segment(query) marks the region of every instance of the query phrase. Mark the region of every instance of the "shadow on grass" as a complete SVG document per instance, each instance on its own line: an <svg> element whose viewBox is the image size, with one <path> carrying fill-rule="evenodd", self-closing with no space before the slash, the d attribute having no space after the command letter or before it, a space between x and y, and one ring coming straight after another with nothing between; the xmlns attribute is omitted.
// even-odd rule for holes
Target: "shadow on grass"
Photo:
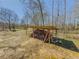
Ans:
<svg viewBox="0 0 79 59"><path fill-rule="evenodd" d="M54 44L61 47L71 50L77 52L79 52L79 50L73 42L74 41L71 41L59 38L55 37L53 37L50 42L52 44Z"/></svg>

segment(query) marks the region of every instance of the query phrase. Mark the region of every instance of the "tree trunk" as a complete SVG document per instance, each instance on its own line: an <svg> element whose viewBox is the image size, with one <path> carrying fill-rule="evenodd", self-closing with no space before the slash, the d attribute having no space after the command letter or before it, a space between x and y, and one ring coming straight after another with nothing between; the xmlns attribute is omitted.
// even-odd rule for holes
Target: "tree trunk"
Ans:
<svg viewBox="0 0 79 59"><path fill-rule="evenodd" d="M66 0L64 0L64 25L63 23L64 31L64 35L66 32Z"/></svg>
<svg viewBox="0 0 79 59"><path fill-rule="evenodd" d="M43 27L44 25L44 19L42 7L40 0L36 0L38 1L41 14L43 22Z"/></svg>
<svg viewBox="0 0 79 59"><path fill-rule="evenodd" d="M11 27L10 20L9 21L9 29L11 32Z"/></svg>

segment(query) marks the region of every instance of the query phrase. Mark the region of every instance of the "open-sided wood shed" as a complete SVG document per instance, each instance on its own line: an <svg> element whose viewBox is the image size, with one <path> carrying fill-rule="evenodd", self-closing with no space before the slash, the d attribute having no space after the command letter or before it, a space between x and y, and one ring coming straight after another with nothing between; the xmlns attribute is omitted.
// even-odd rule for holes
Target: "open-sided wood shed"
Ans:
<svg viewBox="0 0 79 59"><path fill-rule="evenodd" d="M53 35L53 30L56 30L57 32L58 29L52 26L29 26L29 28L33 28L34 29L32 35L31 33L31 37L39 39L44 41L45 42L51 41L49 40L53 37L52 33Z"/></svg>

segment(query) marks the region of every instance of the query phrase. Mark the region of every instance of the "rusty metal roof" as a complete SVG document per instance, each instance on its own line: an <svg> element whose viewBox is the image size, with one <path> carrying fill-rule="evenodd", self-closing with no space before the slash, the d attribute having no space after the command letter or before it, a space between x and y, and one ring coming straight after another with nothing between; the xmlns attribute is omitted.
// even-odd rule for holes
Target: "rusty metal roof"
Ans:
<svg viewBox="0 0 79 59"><path fill-rule="evenodd" d="M59 29L53 26L28 26L28 28L39 29L47 29L52 30L56 30Z"/></svg>

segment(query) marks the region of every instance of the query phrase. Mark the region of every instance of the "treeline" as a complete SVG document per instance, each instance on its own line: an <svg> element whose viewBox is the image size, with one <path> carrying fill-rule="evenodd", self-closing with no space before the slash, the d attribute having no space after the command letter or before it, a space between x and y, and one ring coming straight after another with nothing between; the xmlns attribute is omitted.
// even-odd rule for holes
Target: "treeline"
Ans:
<svg viewBox="0 0 79 59"><path fill-rule="evenodd" d="M74 19L77 19L73 17L73 11L75 7L76 6L72 6L72 7L69 5L68 4L68 0L49 0L51 1L47 2L51 4L48 6L52 7L50 9L52 10L49 10L46 4L46 0L21 0L21 1L24 6L25 13L24 18L23 20L26 21L27 26L28 24L33 25L41 26L39 25L43 26L47 25L52 26L54 26L60 29L61 31L62 29L65 33L65 31L74 30L78 29L78 22ZM71 8L72 9L68 10L68 6L70 6Z"/></svg>
<svg viewBox="0 0 79 59"><path fill-rule="evenodd" d="M9 9L4 8L0 8L0 28L2 28L2 30L7 30L5 29L12 31L14 31L19 28L20 30L21 28L25 29L29 26L28 25L36 26L34 25L41 26L46 26L46 25L50 26L54 26L60 29L61 30L66 31L67 30L78 29L79 23L78 25L78 21L77 24L75 20L72 20L76 18L72 18L73 14L72 16L73 13L71 9L71 14L68 15L67 8L67 0L50 0L51 4L50 3L51 11L48 9L46 2L46 0L20 0L19 2L21 3L24 8L24 14L22 18L23 19L19 19L18 15L13 11Z"/></svg>

